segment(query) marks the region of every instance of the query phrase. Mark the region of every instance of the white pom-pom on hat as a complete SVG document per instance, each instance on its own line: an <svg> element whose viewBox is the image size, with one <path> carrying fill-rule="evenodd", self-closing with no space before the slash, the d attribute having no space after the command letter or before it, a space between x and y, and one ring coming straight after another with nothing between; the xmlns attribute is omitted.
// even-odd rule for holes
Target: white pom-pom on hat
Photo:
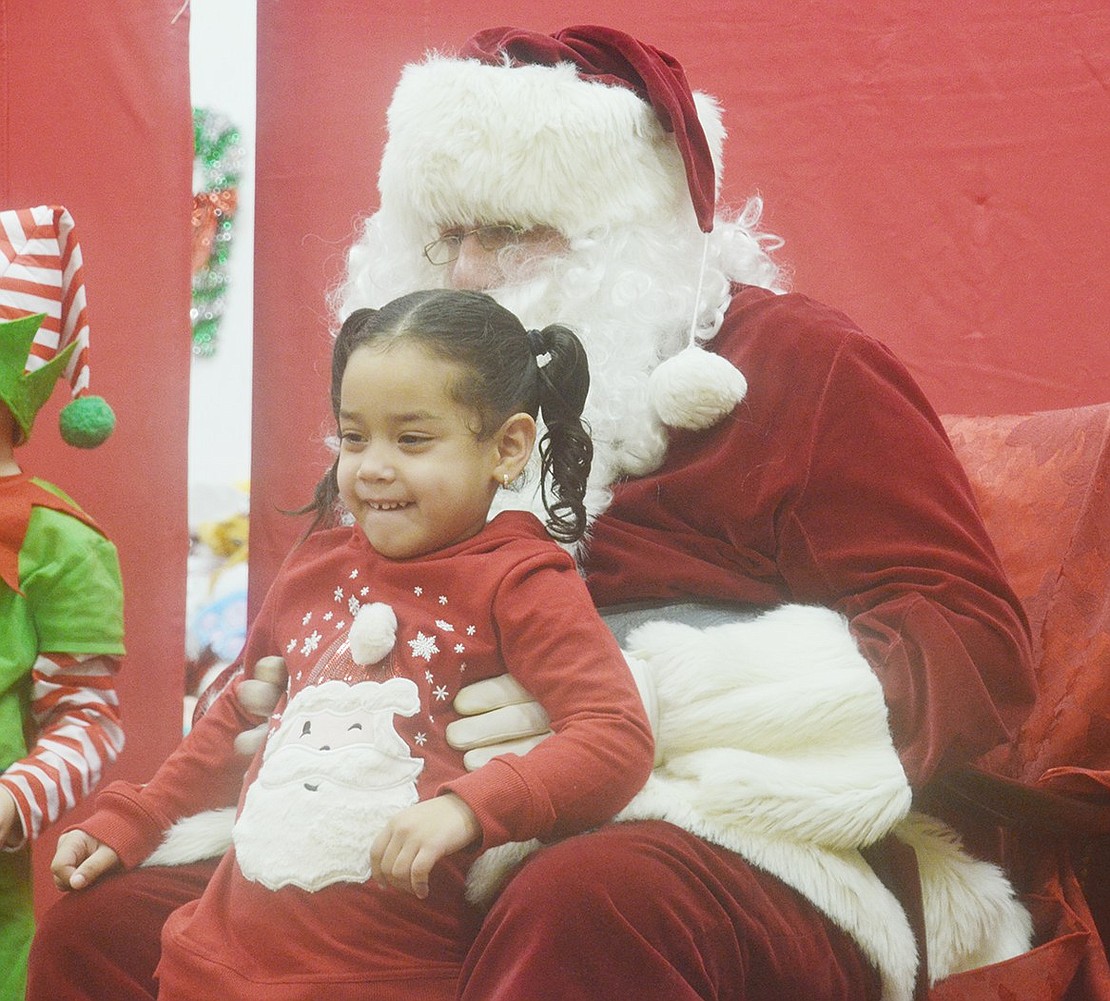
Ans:
<svg viewBox="0 0 1110 1001"><path fill-rule="evenodd" d="M688 430L702 430L712 426L733 410L747 393L747 382L742 373L723 357L691 346L659 364L650 376L649 391L652 404L660 421L671 427Z"/></svg>
<svg viewBox="0 0 1110 1001"><path fill-rule="evenodd" d="M352 659L361 666L376 663L386 656L394 647L396 640L397 619L394 611L390 605L380 602L375 602L361 607L350 628L348 638Z"/></svg>

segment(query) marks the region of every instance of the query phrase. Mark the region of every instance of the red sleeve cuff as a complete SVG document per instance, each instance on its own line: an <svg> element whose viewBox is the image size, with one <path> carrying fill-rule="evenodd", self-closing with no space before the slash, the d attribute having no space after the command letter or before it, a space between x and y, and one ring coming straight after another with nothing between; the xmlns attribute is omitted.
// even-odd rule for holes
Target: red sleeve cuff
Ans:
<svg viewBox="0 0 1110 1001"><path fill-rule="evenodd" d="M167 818L156 816L143 807L136 797L142 786L120 781L111 784L97 797L97 810L88 818L74 826L95 838L115 851L125 868L133 868L146 859L161 842L170 825Z"/></svg>

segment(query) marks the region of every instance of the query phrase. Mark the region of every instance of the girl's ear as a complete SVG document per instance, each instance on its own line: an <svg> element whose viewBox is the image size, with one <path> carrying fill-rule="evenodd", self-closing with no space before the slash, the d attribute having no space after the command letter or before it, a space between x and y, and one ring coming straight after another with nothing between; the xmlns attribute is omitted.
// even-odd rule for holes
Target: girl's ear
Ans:
<svg viewBox="0 0 1110 1001"><path fill-rule="evenodd" d="M537 431L534 419L526 413L517 413L506 419L496 435L497 463L493 471L494 479L500 484L507 484L516 478L526 466L534 448Z"/></svg>

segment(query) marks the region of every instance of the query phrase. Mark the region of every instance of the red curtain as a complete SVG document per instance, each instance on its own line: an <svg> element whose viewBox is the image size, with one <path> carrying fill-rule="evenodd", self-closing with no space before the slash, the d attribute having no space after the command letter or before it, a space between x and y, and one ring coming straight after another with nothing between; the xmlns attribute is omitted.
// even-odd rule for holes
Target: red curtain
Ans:
<svg viewBox="0 0 1110 1001"><path fill-rule="evenodd" d="M188 16L177 16L182 0L98 4L56 0L0 0L0 208L23 208L45 203L63 204L72 212L83 255L91 334L91 389L107 399L117 414L117 430L109 441L91 453L64 446L58 437L56 412L67 398L61 385L36 424L34 438L17 455L23 467L70 490L119 547L124 578L127 656L119 683L128 746L108 777L144 779L179 740L181 731L186 559L188 545L186 496L190 281L189 262L192 144L188 73ZM55 896L47 873L57 829L35 847L38 899L44 905Z"/></svg>
<svg viewBox="0 0 1110 1001"><path fill-rule="evenodd" d="M358 217L373 210L386 107L402 66L430 48L452 49L478 28L508 23L540 30L599 20L637 35L678 57L693 85L721 98L728 130L723 199L736 207L755 191L766 199L765 224L787 241L779 256L793 271L795 289L836 305L899 352L941 412L998 413L1066 407L1110 399L1110 291L1105 277L1110 258L1110 13L1103 0L983 0L976 2L801 3L769 5L755 0L644 5L641 0L565 3L556 12L543 0L318 4L306 18L303 5L261 0L259 7L259 146L257 159L256 334L251 587L254 606L301 526L275 511L304 503L328 460L324 449L329 321L325 293L337 279Z"/></svg>

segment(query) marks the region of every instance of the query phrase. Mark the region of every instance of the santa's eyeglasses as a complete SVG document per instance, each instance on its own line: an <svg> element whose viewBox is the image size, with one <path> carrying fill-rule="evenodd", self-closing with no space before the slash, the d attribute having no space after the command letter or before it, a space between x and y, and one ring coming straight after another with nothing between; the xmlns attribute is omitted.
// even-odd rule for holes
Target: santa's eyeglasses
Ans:
<svg viewBox="0 0 1110 1001"><path fill-rule="evenodd" d="M495 224L482 226L467 230L452 230L423 247L423 254L432 265L441 266L449 264L458 259L463 242L470 236L474 236L482 249L488 252L495 252L517 241L527 231L521 227L505 224Z"/></svg>

